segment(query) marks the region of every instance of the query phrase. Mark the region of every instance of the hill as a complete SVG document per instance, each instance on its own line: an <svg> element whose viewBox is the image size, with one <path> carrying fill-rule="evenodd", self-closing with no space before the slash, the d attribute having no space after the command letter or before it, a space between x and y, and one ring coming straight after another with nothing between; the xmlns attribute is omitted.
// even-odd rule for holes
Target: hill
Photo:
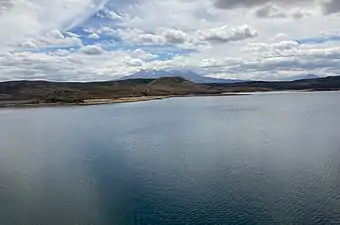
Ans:
<svg viewBox="0 0 340 225"><path fill-rule="evenodd" d="M230 92L235 92L268 91L275 91L294 90L298 90L321 91L325 91L340 90L340 76L333 76L329 77L312 79L306 79L291 81L283 81L273 82L259 81L247 82L231 84L207 84L208 86L216 88Z"/></svg>
<svg viewBox="0 0 340 225"><path fill-rule="evenodd" d="M296 80L294 81L298 80L302 80L315 79L320 78L320 77L314 74L306 74L308 75L304 75L293 77L292 81L293 79L293 81Z"/></svg>
<svg viewBox="0 0 340 225"><path fill-rule="evenodd" d="M303 75L299 75L291 77L280 77L282 78L271 80L274 81L292 81L301 80L314 79L321 78L321 77L314 74L301 74Z"/></svg>
<svg viewBox="0 0 340 225"><path fill-rule="evenodd" d="M194 83L179 77L167 77L169 78L149 79L136 79L102 82L91 82L87 83L67 82L29 81L13 81L0 83L0 105L7 105L11 103L26 104L55 104L59 103L72 104L79 104L91 99L108 99L115 100L115 99L151 96L176 96L195 95L220 94L222 90Z"/></svg>
<svg viewBox="0 0 340 225"><path fill-rule="evenodd" d="M35 105L68 104L93 104L148 100L174 96L181 96L220 95L231 92L275 91L294 90L327 91L340 90L340 76L335 76L331 77L281 82L272 82L258 81L238 83L220 83L198 84L181 77L167 77L155 79L134 79L114 81L81 83L77 82L60 82L38 81L12 81L0 83L0 106Z"/></svg>

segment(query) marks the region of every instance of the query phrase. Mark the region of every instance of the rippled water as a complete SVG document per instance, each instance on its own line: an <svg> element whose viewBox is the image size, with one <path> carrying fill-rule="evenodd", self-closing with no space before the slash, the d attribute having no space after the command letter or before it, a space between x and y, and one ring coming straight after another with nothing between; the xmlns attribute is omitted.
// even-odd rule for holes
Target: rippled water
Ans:
<svg viewBox="0 0 340 225"><path fill-rule="evenodd" d="M94 224L113 225L160 225L174 224L178 225L235 224L340 224L340 92L320 92L316 93L277 93L227 97L178 98L149 102L100 106L82 107L19 109L0 109L0 225L90 225Z"/></svg>

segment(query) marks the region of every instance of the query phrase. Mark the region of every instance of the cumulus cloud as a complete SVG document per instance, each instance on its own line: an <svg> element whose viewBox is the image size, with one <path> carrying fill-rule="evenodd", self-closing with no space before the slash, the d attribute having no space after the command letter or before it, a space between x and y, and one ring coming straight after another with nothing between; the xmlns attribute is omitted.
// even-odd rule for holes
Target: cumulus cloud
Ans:
<svg viewBox="0 0 340 225"><path fill-rule="evenodd" d="M202 30L198 30L197 32L198 38L202 41L206 41L212 43L225 43L244 40L246 39L250 39L255 37L259 35L258 34L256 30L247 25L243 25L235 27L231 27L227 25L216 28Z"/></svg>
<svg viewBox="0 0 340 225"><path fill-rule="evenodd" d="M298 42L294 41L280 41L282 42L272 43L265 43L261 42L253 43L249 43L244 49L244 51L254 54L263 53L265 57L272 56L278 56L295 54L301 47Z"/></svg>
<svg viewBox="0 0 340 225"><path fill-rule="evenodd" d="M320 5L324 9L324 13L327 14L340 13L340 0L214 0L214 4L216 8L224 9L245 8L251 8L261 6L268 4L270 5L275 4L283 6L301 6L302 3L305 6L309 6L312 2L312 4L316 3ZM257 15L264 17L275 17L273 18L281 17L285 17L283 13L278 13L277 9L271 8L266 7L259 11ZM298 18L302 18L305 14L301 12L296 12L295 17Z"/></svg>
<svg viewBox="0 0 340 225"><path fill-rule="evenodd" d="M136 50L129 52L128 53L133 57L145 60L148 60L157 58L157 56L153 54L149 53L151 52L147 52L144 50L140 49L136 49Z"/></svg>
<svg viewBox="0 0 340 225"><path fill-rule="evenodd" d="M143 61L140 59L131 58L131 59L127 61L127 65L132 66L142 66L143 65Z"/></svg>
<svg viewBox="0 0 340 225"><path fill-rule="evenodd" d="M269 3L259 7L255 10L255 15L260 18L286 18L290 17L291 18L300 19L304 17L310 16L313 14L312 13L307 11L307 10L302 8L288 9L272 4Z"/></svg>
<svg viewBox="0 0 340 225"><path fill-rule="evenodd" d="M37 44L32 41L25 41L20 43L19 42L19 47L21 47L25 49L37 50L38 48Z"/></svg>
<svg viewBox="0 0 340 225"><path fill-rule="evenodd" d="M256 16L262 18L286 18L287 16L286 12L279 7L271 4L267 4L259 8L255 11Z"/></svg>
<svg viewBox="0 0 340 225"><path fill-rule="evenodd" d="M297 46L296 43L280 42L268 46L264 44L253 44L253 51L257 51L258 55L250 58L235 58L231 57L225 58L209 58L197 59L187 56L181 56L168 60L161 60L155 59L153 55L143 50L109 52L105 51L98 55L88 55L81 52L69 52L65 50L58 50L52 54L32 52L22 52L0 55L0 66L2 73L0 80L21 79L35 79L64 80L80 81L99 80L108 80L144 69L172 69L189 68L197 70L207 75L217 75L224 77L243 79L264 79L268 80L292 74L292 71L303 73L310 72L322 71L322 75L334 75L340 71L340 47L318 48L309 48ZM268 57L264 57L266 52L273 52L277 50L285 54Z"/></svg>
<svg viewBox="0 0 340 225"><path fill-rule="evenodd" d="M87 45L89 46L85 46L80 49L80 51L84 53L84 54L91 55L97 55L102 54L104 50L102 49L103 48L97 45Z"/></svg>
<svg viewBox="0 0 340 225"><path fill-rule="evenodd" d="M120 30L119 33L123 39L131 41L135 43L148 44L184 44L190 42L190 38L188 34L185 32L177 29L167 28L161 28L163 29L159 29L154 33L147 33L141 30L136 29L126 30Z"/></svg>
<svg viewBox="0 0 340 225"><path fill-rule="evenodd" d="M60 30L56 29L50 31L43 34L36 38L29 38L23 39L17 42L17 46L27 49L32 49L47 48L51 46L58 47L79 47L83 45L81 38L74 34L69 32L64 34Z"/></svg>
<svg viewBox="0 0 340 225"><path fill-rule="evenodd" d="M273 37L268 40L272 41L287 40L288 36L286 33L279 33L277 34Z"/></svg>
<svg viewBox="0 0 340 225"><path fill-rule="evenodd" d="M267 80L278 79L283 79L283 76L298 75L304 73L315 73L321 75L338 75L340 70L340 65L339 61L340 57L340 48L338 47L319 48L314 46L302 46L292 41L286 41L271 44L261 43L253 43L248 45L248 51L254 53L251 57L246 59L244 58L224 58L214 58L204 62L204 66L213 74L218 74L219 76L226 74L234 78L238 78L240 72L249 79L263 79Z"/></svg>
<svg viewBox="0 0 340 225"><path fill-rule="evenodd" d="M48 2L39 0L22 0L18 1L12 0L1 0L0 3L1 10L0 17L0 47L6 45L14 44L24 38L30 37L31 38L38 37L45 32L54 29L67 29L81 23L89 15L99 9L108 0L49 0Z"/></svg>
<svg viewBox="0 0 340 225"><path fill-rule="evenodd" d="M0 56L0 64L1 72L0 81L9 80L32 79L44 79L58 81L83 81L106 80L114 79L114 76L122 76L139 70L144 60L137 57L138 53L119 51L110 53L103 51L102 54L95 55L85 54L81 51L77 52L72 52L65 50L58 50L53 53L23 52L8 53ZM85 48L87 53L98 53L98 49L93 46Z"/></svg>
<svg viewBox="0 0 340 225"><path fill-rule="evenodd" d="M163 28L159 29L154 33L145 33L141 30L137 29L118 30L118 35L123 39L134 43L145 44L176 44L199 45L204 43L215 44L220 44L232 42L240 41L253 38L259 35L258 34L257 31L252 28L248 25L233 26L225 25L224 26L207 29L200 29L193 33L188 33L178 29L168 28Z"/></svg>
<svg viewBox="0 0 340 225"><path fill-rule="evenodd" d="M182 44L190 41L190 38L188 34L180 30L176 29L165 29L161 34L164 38L167 43L174 44Z"/></svg>
<svg viewBox="0 0 340 225"><path fill-rule="evenodd" d="M135 36L131 39L133 43L148 44L166 44L166 40L160 35L149 33L141 33L136 36Z"/></svg>

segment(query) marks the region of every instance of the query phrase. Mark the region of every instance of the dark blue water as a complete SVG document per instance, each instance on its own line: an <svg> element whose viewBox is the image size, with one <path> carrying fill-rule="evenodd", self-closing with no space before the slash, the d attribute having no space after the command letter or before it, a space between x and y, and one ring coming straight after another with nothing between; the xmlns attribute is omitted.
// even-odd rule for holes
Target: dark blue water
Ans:
<svg viewBox="0 0 340 225"><path fill-rule="evenodd" d="M258 94L250 96L178 98L149 102L100 106L21 109L0 109L0 225L145 225L274 224L340 224L340 92L319 92L315 93L290 93Z"/></svg>

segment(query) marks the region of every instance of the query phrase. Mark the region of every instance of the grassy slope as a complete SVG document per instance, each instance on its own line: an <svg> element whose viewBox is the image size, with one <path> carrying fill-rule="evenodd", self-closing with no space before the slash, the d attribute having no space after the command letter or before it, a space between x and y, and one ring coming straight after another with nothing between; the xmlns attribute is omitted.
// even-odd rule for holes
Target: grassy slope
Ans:
<svg viewBox="0 0 340 225"><path fill-rule="evenodd" d="M81 83L62 83L42 81L13 81L0 83L0 100L35 100L47 103L64 102L73 103L80 102L87 99L113 99L129 97L152 96L182 95L197 94L218 94L220 91L214 88L190 82L182 78L176 77L171 78L149 79L139 79L116 81Z"/></svg>
<svg viewBox="0 0 340 225"><path fill-rule="evenodd" d="M304 80L287 82L251 82L227 84L198 84L191 82L179 77L173 77L154 79L136 79L115 81L82 83L70 82L27 81L13 81L0 83L0 103L11 101L26 102L35 104L42 103L80 103L90 99L116 99L133 97L154 96L174 96L199 95L220 94L226 92L240 92L263 91L301 90L340 90L340 76L332 77Z"/></svg>

